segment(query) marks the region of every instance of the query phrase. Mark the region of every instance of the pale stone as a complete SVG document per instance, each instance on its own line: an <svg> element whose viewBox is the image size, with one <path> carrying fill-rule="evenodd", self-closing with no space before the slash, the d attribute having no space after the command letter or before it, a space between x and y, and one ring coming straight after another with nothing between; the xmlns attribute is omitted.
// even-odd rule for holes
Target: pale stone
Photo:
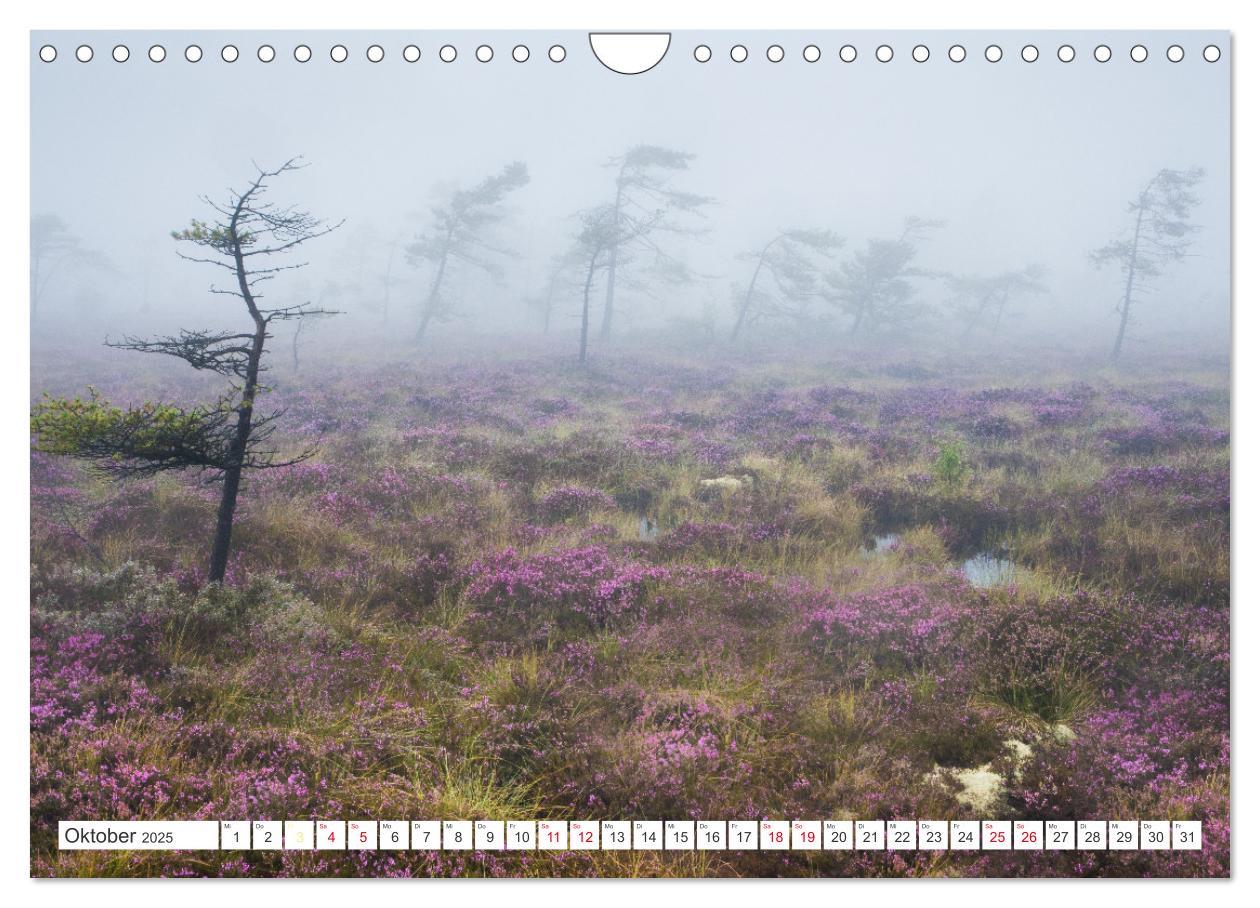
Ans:
<svg viewBox="0 0 1260 908"><path fill-rule="evenodd" d="M1066 724L1060 723L1053 726L1051 730L1052 736L1057 743L1064 744L1070 743L1077 738L1077 734Z"/></svg>
<svg viewBox="0 0 1260 908"><path fill-rule="evenodd" d="M954 780L962 787L956 794L956 799L961 805L969 808L978 814L998 815L1004 807L1006 795L1003 776L993 770L989 762L973 768L949 768L937 766L924 777L930 781L939 781L946 778ZM1018 769L1030 759L1033 753L1032 747L1023 741L1012 739L1002 743L1012 752L1018 778Z"/></svg>
<svg viewBox="0 0 1260 908"><path fill-rule="evenodd" d="M706 499L735 494L754 483L751 477L740 477L728 475L710 479L701 479L699 485L699 498Z"/></svg>

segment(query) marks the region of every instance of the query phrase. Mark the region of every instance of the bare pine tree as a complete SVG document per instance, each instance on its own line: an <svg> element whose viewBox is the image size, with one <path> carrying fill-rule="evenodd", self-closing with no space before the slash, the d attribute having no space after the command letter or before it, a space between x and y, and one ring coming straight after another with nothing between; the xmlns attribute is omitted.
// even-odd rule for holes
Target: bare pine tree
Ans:
<svg viewBox="0 0 1260 908"><path fill-rule="evenodd" d="M381 315L383 324L389 325L390 309L393 285L399 281L394 276L394 267L401 238L396 236L390 240L386 247L387 251L386 264L381 280L382 288Z"/></svg>
<svg viewBox="0 0 1260 908"><path fill-rule="evenodd" d="M659 209L646 216L630 218L619 216L613 204L605 204L577 213L581 226L570 254L578 261L583 278L579 363L584 365L587 361L589 348L592 295L597 274L614 269L618 251L630 248L654 248L649 236L667 220L669 213L667 209ZM672 281L685 280L687 276L683 267L670 257L662 254L657 262Z"/></svg>
<svg viewBox="0 0 1260 908"><path fill-rule="evenodd" d="M563 296L572 291L574 285L579 279L575 278L575 273L586 265L587 261L579 245L575 245L568 250L553 256L549 264L546 283L541 292L527 300L527 304L541 314L543 322L543 334L549 333L556 304Z"/></svg>
<svg viewBox="0 0 1260 908"><path fill-rule="evenodd" d="M919 245L931 230L943 226L941 222L912 217L906 219L901 234L895 239L874 239L868 241L865 248L858 251L836 271L827 276L830 300L852 317L851 332L872 331L910 320L922 310L915 300L915 278L930 277L930 273L914 265Z"/></svg>
<svg viewBox="0 0 1260 908"><path fill-rule="evenodd" d="M446 203L433 207L433 225L429 232L418 237L406 250L407 259L413 266L428 262L434 269L421 313L415 339L422 340L431 322L448 318L453 314L453 300L443 296L443 288L453 265L462 265L496 276L502 272L499 260L510 251L496 244L491 229L506 217L507 212L502 203L508 194L526 185L530 181L526 165L520 162L512 162L496 175L487 178L469 189L455 191Z"/></svg>
<svg viewBox="0 0 1260 908"><path fill-rule="evenodd" d="M649 251L659 262L670 258L653 238L653 233L695 234L699 232L674 218L673 214L696 214L713 201L706 197L678 190L671 186L672 175L688 169L695 155L652 145L638 145L608 162L607 166L616 169L615 196L604 219L608 222L604 231L611 243L607 249L605 297L600 333L601 340L608 340L611 336L619 268L637 248Z"/></svg>
<svg viewBox="0 0 1260 908"><path fill-rule="evenodd" d="M756 263L746 288L738 293L735 302L737 316L729 339L735 341L746 324L760 317L783 316L802 318L810 301L819 296L819 258L828 258L843 246L844 241L830 230L790 229L777 234L759 251L742 257Z"/></svg>
<svg viewBox="0 0 1260 908"><path fill-rule="evenodd" d="M103 254L85 247L79 238L71 232L65 221L57 215L47 214L32 216L30 223L30 314L33 322L50 283L57 275L68 269L87 267L110 269L109 263Z"/></svg>
<svg viewBox="0 0 1260 908"><path fill-rule="evenodd" d="M951 305L964 321L963 337L970 336L982 321L989 320L992 334L996 334L1003 319L1009 312L1010 302L1021 297L1048 292L1044 282L1045 268L1034 264L1019 270L1013 270L991 275L951 275L946 278L946 283L953 296Z"/></svg>
<svg viewBox="0 0 1260 908"><path fill-rule="evenodd" d="M1116 240L1091 252L1090 258L1098 268L1110 264L1118 265L1124 280L1124 289L1117 306L1120 322L1111 353L1113 362L1119 358L1130 323L1133 298L1149 289L1152 282L1162 275L1166 265L1183 260L1190 249L1193 234L1198 228L1187 220L1200 200L1194 191L1204 175L1203 169L1196 168L1183 171L1164 169L1155 174L1128 207L1133 219L1132 233L1126 238Z"/></svg>
<svg viewBox="0 0 1260 908"><path fill-rule="evenodd" d="M130 338L110 346L177 357L197 369L228 377L231 389L212 405L187 408L155 402L124 408L112 406L92 392L87 399L45 399L33 413L32 426L42 450L85 458L118 476L149 475L165 471L192 469L206 471L223 483L207 576L210 582L222 581L226 572L237 499L244 471L288 465L312 456L312 449L284 458L271 442L278 413L261 415L254 412L259 395L267 390L262 383L266 345L272 323L331 314L306 304L267 308L260 287L281 273L302 267L305 263L284 263L283 258L310 240L331 232L341 224L329 225L306 212L267 201L270 180L303 167L296 158L271 171L260 169L245 189L220 202L202 197L216 215L211 221L194 220L172 237L197 249L180 257L226 270L231 282L228 288L211 287L211 292L238 298L251 323L245 331L184 330L175 336L146 340Z"/></svg>
<svg viewBox="0 0 1260 908"><path fill-rule="evenodd" d="M587 361L590 329L591 297L595 276L601 267L608 267L612 254L611 250L621 242L616 215L613 206L603 205L581 214L582 225L574 247L584 263L584 274L579 351L579 364L584 366Z"/></svg>

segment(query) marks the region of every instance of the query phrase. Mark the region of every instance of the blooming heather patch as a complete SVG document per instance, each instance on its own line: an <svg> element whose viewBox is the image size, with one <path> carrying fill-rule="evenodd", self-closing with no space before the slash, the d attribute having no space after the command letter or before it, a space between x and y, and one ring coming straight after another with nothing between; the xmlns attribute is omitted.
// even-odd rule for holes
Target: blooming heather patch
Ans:
<svg viewBox="0 0 1260 908"><path fill-rule="evenodd" d="M961 638L963 630L976 618L977 600L964 584L944 584L933 588L917 585L891 588L842 600L813 610L805 615L805 632L820 650L848 666L900 671L913 670L929 663L944 664L962 660Z"/></svg>
<svg viewBox="0 0 1260 908"><path fill-rule="evenodd" d="M1217 365L1170 357L1102 376L1093 362L1000 355L956 361L805 348L789 358L751 350L738 362L600 350L597 367L577 372L558 354L406 361L278 375L273 402L286 411L273 440L285 453L318 444L315 458L246 476L226 584L205 587L207 544L218 488L195 476L111 483L74 463L34 453L31 463L31 873L42 876L603 876L620 874L842 876L1228 876L1230 872L1230 398ZM1000 818L1184 818L1204 821L1201 852L723 853L719 860L593 852L133 852L102 864L55 846L59 818L273 819L330 817L973 818L980 789ZM132 400L147 386L168 388L172 399L199 400L195 376L115 372L114 360L83 358L83 368L110 399ZM980 552L998 552L1013 566L1009 584L978 590L958 568ZM65 376L45 361L33 377L34 390L64 391ZM942 450L962 469L940 470Z"/></svg>
<svg viewBox="0 0 1260 908"><path fill-rule="evenodd" d="M538 511L543 518L550 522L558 522L603 509L613 509L616 505L612 498L602 491L578 487L566 486L549 491L538 503Z"/></svg>
<svg viewBox="0 0 1260 908"><path fill-rule="evenodd" d="M644 605L646 584L665 575L661 569L617 560L603 546L589 546L524 557L510 548L475 562L469 567L465 598L478 608L480 616L497 623L506 617L522 618L527 621L576 619L602 629L617 617L637 614Z"/></svg>

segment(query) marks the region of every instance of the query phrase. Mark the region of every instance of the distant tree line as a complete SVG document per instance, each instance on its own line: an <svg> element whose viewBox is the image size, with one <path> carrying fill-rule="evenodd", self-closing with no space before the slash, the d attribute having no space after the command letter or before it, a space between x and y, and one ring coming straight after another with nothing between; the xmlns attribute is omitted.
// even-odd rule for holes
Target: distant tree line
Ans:
<svg viewBox="0 0 1260 908"><path fill-rule="evenodd" d="M262 169L224 200L201 199L212 214L171 234L189 250L180 257L219 269L227 281L209 292L237 299L243 322L238 328L181 330L176 336L122 339L110 346L175 357L194 369L222 375L228 384L216 402L189 407L155 401L118 408L92 391L76 399L46 397L33 409L31 423L39 450L80 457L119 477L188 470L201 471L220 484L220 500L206 574L210 583L225 579L238 495L246 472L294 464L313 455L313 450L286 452L271 440L279 413L258 410L266 385L268 341L277 322L295 322L292 357L297 369L302 324L337 314L319 300L356 295L355 285L326 288L317 301L276 306L265 302L266 283L305 265L288 258L301 247L341 226L269 200L271 181L303 168L298 158L270 170ZM763 245L739 257L748 266L747 278L733 286L731 342L766 319L806 319L817 303L846 315L851 335L866 335L906 325L925 313L919 287L925 281L941 281L966 336L986 325L994 332L1020 298L1046 293L1044 269L1034 264L990 274L955 275L927 270L917 263L920 248L943 223L911 216L896 236L869 239L840 259L846 241L828 228L792 226L769 233ZM674 180L691 170L692 154L652 145L637 145L606 163L613 175L608 200L576 212L571 244L551 258L545 290L531 300L548 331L558 299L580 298L579 363L586 364L597 305L600 339L611 337L622 289L651 293L696 279L676 246L703 233L702 218L713 199L677 187ZM513 252L496 234L508 214L507 199L530 181L525 163L513 162L474 185L454 190L432 208L428 228L408 242L360 236L358 282L362 287L366 249L383 245L390 251L381 289L383 318L388 319L394 257L400 244L408 264L429 269L427 285L419 304L414 336L419 343L430 325L457 313L459 296L452 288L460 275L476 271L496 277ZM1126 235L1093 251L1093 262L1118 268L1124 289L1117 303L1119 326L1110 355L1120 357L1138 300L1166 270L1188 254L1196 227L1189 222L1203 170L1159 170L1128 205L1132 224ZM39 215L31 223L31 311L34 316L50 281L71 267L109 267L102 256L87 249L59 218Z"/></svg>

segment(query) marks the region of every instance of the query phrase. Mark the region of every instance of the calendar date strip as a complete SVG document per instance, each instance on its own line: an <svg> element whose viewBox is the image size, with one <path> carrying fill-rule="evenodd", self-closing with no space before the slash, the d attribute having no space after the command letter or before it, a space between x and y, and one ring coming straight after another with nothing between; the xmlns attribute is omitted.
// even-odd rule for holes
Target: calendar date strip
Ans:
<svg viewBox="0 0 1260 908"><path fill-rule="evenodd" d="M938 820L710 820L241 820L233 821L59 821L58 839L61 850L310 850L314 851L423 850L486 852L617 850L677 852L700 851L887 851L1106 850L1202 850L1202 822L1197 820Z"/></svg>

